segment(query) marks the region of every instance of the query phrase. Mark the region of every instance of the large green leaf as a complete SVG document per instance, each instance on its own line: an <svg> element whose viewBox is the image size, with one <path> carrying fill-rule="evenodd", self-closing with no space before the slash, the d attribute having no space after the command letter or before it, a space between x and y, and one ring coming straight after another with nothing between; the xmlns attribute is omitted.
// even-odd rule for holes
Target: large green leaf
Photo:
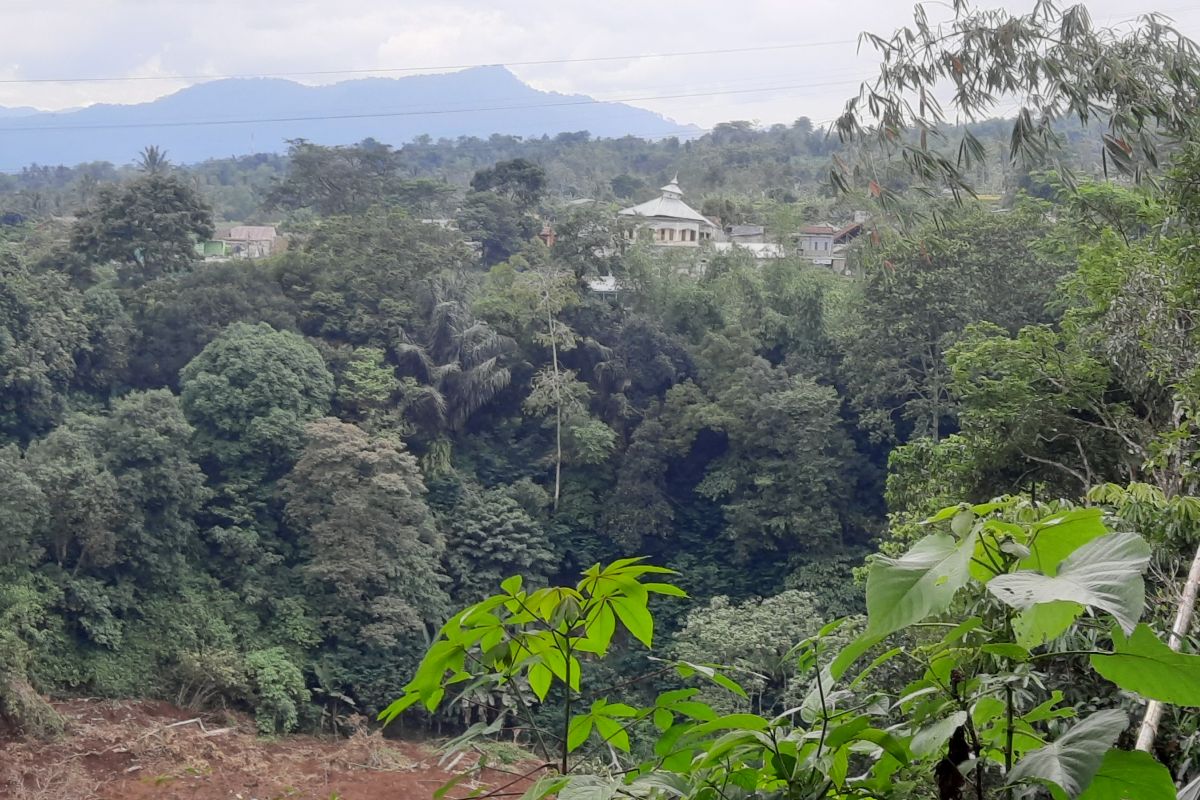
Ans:
<svg viewBox="0 0 1200 800"><path fill-rule="evenodd" d="M644 601L628 597L617 596L611 599L611 604L619 619L630 632L647 647L652 647L653 629L653 618Z"/></svg>
<svg viewBox="0 0 1200 800"><path fill-rule="evenodd" d="M582 774L569 776L557 795L558 800L611 800L618 795L622 787L621 781L593 775Z"/></svg>
<svg viewBox="0 0 1200 800"><path fill-rule="evenodd" d="M998 576L987 584L987 589L1006 604L1022 610L1044 603L1059 601L1069 601L1105 611L1113 615L1126 633L1132 631L1141 615L1144 605L1145 589L1141 574L1149 560L1150 550L1144 539L1133 533L1117 533L1097 538L1079 548L1062 563L1057 576L1049 576L1034 572L1024 571Z"/></svg>
<svg viewBox="0 0 1200 800"><path fill-rule="evenodd" d="M1168 769L1149 754L1141 751L1125 751L1111 748L1104 756L1101 766L1091 783L1077 800L1174 800L1178 796ZM1051 795L1057 800L1067 800L1067 795L1056 787L1051 787Z"/></svg>
<svg viewBox="0 0 1200 800"><path fill-rule="evenodd" d="M942 747L958 727L962 726L966 722L967 715L965 711L957 711L950 716L918 731L913 737L910 743L910 748L914 756L921 758L931 754Z"/></svg>
<svg viewBox="0 0 1200 800"><path fill-rule="evenodd" d="M949 607L954 595L968 580L970 559L975 549L976 537L973 532L960 541L945 533L937 533L922 539L907 553L899 559L879 558L871 565L866 590L868 617L866 636L885 635L920 621L930 615L944 611Z"/></svg>
<svg viewBox="0 0 1200 800"><path fill-rule="evenodd" d="M1189 655L1175 652L1162 642L1146 624L1139 624L1128 639L1118 631L1114 631L1114 655L1092 655L1091 660L1092 666L1099 674L1126 690L1134 692L1144 697L1180 706L1200 707L1200 655Z"/></svg>
<svg viewBox="0 0 1200 800"><path fill-rule="evenodd" d="M1053 784L1062 790L1068 797L1077 798L1090 784L1101 765L1105 754L1128 724L1128 716L1121 710L1106 710L1095 713L1078 723L1054 742L1029 753L1016 764L1009 777L1009 783L1034 782Z"/></svg>
<svg viewBox="0 0 1200 800"><path fill-rule="evenodd" d="M1146 752L1111 749L1105 754L1099 770L1079 800L1176 800L1176 790L1170 773L1166 767Z"/></svg>
<svg viewBox="0 0 1200 800"><path fill-rule="evenodd" d="M1102 511L1099 507L1075 509L1057 514L1037 524L1034 529L1030 546L1030 555L1017 564L1020 569L1034 570L1053 576L1061 562L1080 547L1089 542L1106 534L1107 530L1102 520Z"/></svg>
<svg viewBox="0 0 1200 800"><path fill-rule="evenodd" d="M1078 603L1067 601L1054 601L1033 606L1018 613L1013 620L1013 627L1017 643L1028 650L1060 637L1084 611L1084 607Z"/></svg>

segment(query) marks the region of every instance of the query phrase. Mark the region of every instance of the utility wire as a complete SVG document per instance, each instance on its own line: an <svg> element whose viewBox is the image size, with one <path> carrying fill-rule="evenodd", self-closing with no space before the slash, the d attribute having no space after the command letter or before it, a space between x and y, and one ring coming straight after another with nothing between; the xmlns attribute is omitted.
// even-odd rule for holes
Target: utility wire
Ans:
<svg viewBox="0 0 1200 800"><path fill-rule="evenodd" d="M151 122L38 125L0 127L0 133L127 129L202 127L229 125L248 125L287 122L364 119L439 115L550 108L717 96L772 92L855 84L860 83L859 79L785 85L761 88L669 94L600 100L591 98L551 103L447 109L390 111L319 115L307 115L216 120L169 121Z"/></svg>
<svg viewBox="0 0 1200 800"><path fill-rule="evenodd" d="M492 66L509 67L622 61L644 59L701 56L798 49L855 44L856 39L835 40L704 50L666 52L608 56L513 61L485 63L345 69L222 74L103 76L20 78L0 79L0 84L78 83L198 80L215 80L241 78L302 77L458 70Z"/></svg>

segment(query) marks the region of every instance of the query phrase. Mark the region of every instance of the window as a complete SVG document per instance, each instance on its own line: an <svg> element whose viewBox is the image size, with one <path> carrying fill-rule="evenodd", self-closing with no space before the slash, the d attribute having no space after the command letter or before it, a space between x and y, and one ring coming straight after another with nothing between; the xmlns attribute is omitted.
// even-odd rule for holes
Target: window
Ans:
<svg viewBox="0 0 1200 800"><path fill-rule="evenodd" d="M669 231L668 238L669 236L669 241L675 241L675 231L676 230L672 229Z"/></svg>

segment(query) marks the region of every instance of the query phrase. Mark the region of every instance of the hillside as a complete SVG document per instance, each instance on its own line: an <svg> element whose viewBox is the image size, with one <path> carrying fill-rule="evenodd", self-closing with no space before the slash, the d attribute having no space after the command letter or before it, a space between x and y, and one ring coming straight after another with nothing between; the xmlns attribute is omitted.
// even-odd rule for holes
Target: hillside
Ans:
<svg viewBox="0 0 1200 800"><path fill-rule="evenodd" d="M502 66L474 68L447 74L353 80L324 86L307 86L283 79L225 79L196 85L151 102L133 105L98 105L62 113L28 113L28 109L0 109L0 150L5 170L28 164L71 164L90 161L130 162L149 141L167 149L176 163L188 163L237 154L285 151L286 140L301 138L324 144L349 144L369 137L396 145L425 134L434 138L504 134L531 136L586 130L597 136L614 137L633 135L649 138L685 134L694 130L652 112L619 103L599 103L584 95L566 95L533 89Z"/></svg>

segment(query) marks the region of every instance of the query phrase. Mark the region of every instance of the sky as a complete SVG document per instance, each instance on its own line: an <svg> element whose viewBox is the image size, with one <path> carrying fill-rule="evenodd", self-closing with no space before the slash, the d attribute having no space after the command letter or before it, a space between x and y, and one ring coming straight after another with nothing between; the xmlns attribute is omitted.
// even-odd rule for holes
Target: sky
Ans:
<svg viewBox="0 0 1200 800"><path fill-rule="evenodd" d="M679 121L704 126L735 119L770 124L806 116L819 123L835 117L860 80L875 71L874 51L857 52L856 36L864 30L887 35L911 20L912 4L906 0L692 0L592 0L229 0L0 0L0 106L57 110L92 104L145 102L197 82L193 76L250 75L342 70L397 70L372 74L402 76L411 68L502 63L535 88L629 102ZM1200 41L1200 0L1092 0L1086 4L1096 24L1122 25L1141 13L1159 11L1170 15L1184 33ZM750 52L654 58L645 54L762 47ZM1034 0L983 0L982 6L1028 11ZM355 75L285 76L307 83L328 83ZM611 60L548 64L514 64L529 61L600 58ZM43 81L68 78L119 78L111 81ZM931 19L945 13L945 3L929 7Z"/></svg>

